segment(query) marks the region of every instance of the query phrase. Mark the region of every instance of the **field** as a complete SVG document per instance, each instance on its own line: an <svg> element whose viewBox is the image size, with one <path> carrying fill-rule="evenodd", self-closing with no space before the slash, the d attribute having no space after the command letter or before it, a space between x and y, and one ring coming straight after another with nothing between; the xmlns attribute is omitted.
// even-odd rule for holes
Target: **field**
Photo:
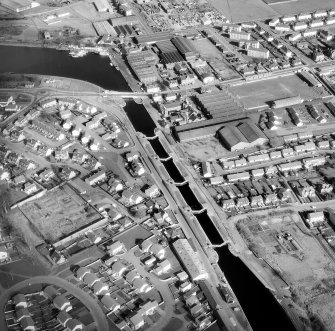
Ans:
<svg viewBox="0 0 335 331"><path fill-rule="evenodd" d="M58 188L31 202L26 203L20 208L22 212L30 222L32 229L39 233L45 238L51 241L55 241L83 227L88 225L101 218L101 215L91 207L86 205L84 200L83 200L71 189L67 185L61 188Z"/></svg>
<svg viewBox="0 0 335 331"><path fill-rule="evenodd" d="M198 40L193 40L192 43L203 58L208 61L210 60L217 59L221 59L222 61L222 56L221 54L214 44L213 44L207 39L202 39Z"/></svg>
<svg viewBox="0 0 335 331"><path fill-rule="evenodd" d="M230 152L225 149L219 141L219 140L214 137L210 137L212 138L207 138L199 140L192 141L186 142L182 142L181 144L185 152L185 157L190 158L193 160L201 162L201 161L205 161L213 159L221 158Z"/></svg>
<svg viewBox="0 0 335 331"><path fill-rule="evenodd" d="M291 97L300 95L304 99L308 100L320 97L313 89L308 87L297 75L290 75L288 76L268 79L256 82L247 83L242 85L237 85L230 88L231 90L243 104L245 108L250 109L265 107L267 107L269 102L279 99Z"/></svg>
<svg viewBox="0 0 335 331"><path fill-rule="evenodd" d="M310 318L315 316L319 323L324 325L326 330L334 330L335 320L333 312L334 308L335 298L333 294L335 289L334 274L335 276L335 264L333 259L325 252L316 239L308 233L298 214L290 212L274 215L258 214L241 220L237 225L238 230L251 250L264 259L268 264L272 266L285 281L289 285L293 300L301 307L306 307ZM284 238L287 233L289 237ZM281 235L280 239L277 234Z"/></svg>
<svg viewBox="0 0 335 331"><path fill-rule="evenodd" d="M208 0L208 2L224 15L232 22L236 23L238 22L242 22L265 19L273 17L277 15L276 11L266 4L261 0L232 0L228 1L218 0Z"/></svg>

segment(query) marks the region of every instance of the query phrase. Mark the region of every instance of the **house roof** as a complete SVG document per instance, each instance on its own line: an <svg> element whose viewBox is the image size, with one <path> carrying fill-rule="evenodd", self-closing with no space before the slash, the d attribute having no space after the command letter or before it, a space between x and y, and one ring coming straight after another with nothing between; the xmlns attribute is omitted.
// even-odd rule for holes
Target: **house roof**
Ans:
<svg viewBox="0 0 335 331"><path fill-rule="evenodd" d="M53 299L53 303L57 308L62 309L63 309L64 306L68 306L71 305L70 301L66 298L65 294L62 294L57 296Z"/></svg>
<svg viewBox="0 0 335 331"><path fill-rule="evenodd" d="M68 321L72 319L72 316L68 313L65 311L60 311L60 312L57 316L57 320L63 325L65 326L66 325Z"/></svg>

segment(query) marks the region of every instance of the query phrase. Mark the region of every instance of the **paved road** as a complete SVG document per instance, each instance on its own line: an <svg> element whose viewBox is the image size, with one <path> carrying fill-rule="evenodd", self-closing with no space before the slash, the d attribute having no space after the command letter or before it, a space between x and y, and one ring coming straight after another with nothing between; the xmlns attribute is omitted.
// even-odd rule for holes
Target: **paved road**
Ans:
<svg viewBox="0 0 335 331"><path fill-rule="evenodd" d="M43 283L55 285L63 288L69 293L78 298L88 309L92 315L97 327L98 331L109 331L109 326L106 317L101 309L95 300L87 294L72 284L61 278L53 276L38 276L23 281L15 285L4 292L0 297L0 312L4 312L4 308L7 301L11 296L20 291L24 287L26 287L30 285ZM6 322L5 321L4 316L0 313L0 330L7 330Z"/></svg>
<svg viewBox="0 0 335 331"><path fill-rule="evenodd" d="M146 271L144 267L141 264L140 259L134 256L133 252L128 252L127 256L124 258L134 265L137 272L144 277L148 277L150 281L153 285L160 293L165 303L164 315L159 319L158 324L155 324L148 329L148 331L153 331L157 330L158 325L161 331L170 321L172 316L175 315L173 311L174 309L175 301L170 290L168 286L168 282L163 282L155 275Z"/></svg>

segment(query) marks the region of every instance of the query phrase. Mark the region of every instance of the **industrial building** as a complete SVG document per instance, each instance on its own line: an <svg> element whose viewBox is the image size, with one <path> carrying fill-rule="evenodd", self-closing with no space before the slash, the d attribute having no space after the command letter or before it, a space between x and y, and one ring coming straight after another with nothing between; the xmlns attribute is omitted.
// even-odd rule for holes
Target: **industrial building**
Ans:
<svg viewBox="0 0 335 331"><path fill-rule="evenodd" d="M127 56L127 60L131 68L141 83L148 84L152 84L158 80L158 74L154 66L158 60L155 54L149 50L136 53L132 53Z"/></svg>
<svg viewBox="0 0 335 331"><path fill-rule="evenodd" d="M179 239L173 243L173 247L177 255L190 277L192 281L208 278L208 274L200 258L198 253L192 247L188 239Z"/></svg>
<svg viewBox="0 0 335 331"><path fill-rule="evenodd" d="M119 25L114 27L115 31L118 36L122 36L124 37L132 35L134 32L131 25L125 24L123 25Z"/></svg>
<svg viewBox="0 0 335 331"><path fill-rule="evenodd" d="M167 65L176 63L184 61L183 57L180 54L177 49L174 45L170 40L163 40L165 41L160 41L156 43L156 45L160 52L160 57L163 63Z"/></svg>
<svg viewBox="0 0 335 331"><path fill-rule="evenodd" d="M241 31L242 32L237 31L233 31L229 33L229 39L236 40L250 40L251 38L251 34L247 32Z"/></svg>
<svg viewBox="0 0 335 331"><path fill-rule="evenodd" d="M93 26L98 36L109 35L111 35L116 36L117 34L115 30L108 21L103 21L101 22L97 22L93 23Z"/></svg>
<svg viewBox="0 0 335 331"><path fill-rule="evenodd" d="M247 50L247 55L251 57L267 59L269 58L270 54L269 50L268 50L264 48L249 47Z"/></svg>
<svg viewBox="0 0 335 331"><path fill-rule="evenodd" d="M190 40L183 37L179 37L179 36L171 39L172 42L178 50L183 56L187 61L190 60L194 59L197 55L198 57L198 53Z"/></svg>
<svg viewBox="0 0 335 331"><path fill-rule="evenodd" d="M214 119L221 118L230 119L232 115L240 114L244 111L242 108L227 91L221 90L223 91L217 91L210 93L198 95L197 98L205 114L209 117Z"/></svg>
<svg viewBox="0 0 335 331"><path fill-rule="evenodd" d="M113 18L110 19L111 23L114 27L116 26L128 24L128 25L132 25L137 24L139 23L138 19L135 15L131 15L129 16L125 16Z"/></svg>
<svg viewBox="0 0 335 331"><path fill-rule="evenodd" d="M173 37L173 33L164 31L162 32L158 32L149 34L145 34L141 35L135 37L136 42L139 44L145 43L146 44L153 44L162 41L172 40L170 39Z"/></svg>
<svg viewBox="0 0 335 331"><path fill-rule="evenodd" d="M94 0L94 5L97 11L100 12L113 12L113 11L110 5L107 0Z"/></svg>
<svg viewBox="0 0 335 331"><path fill-rule="evenodd" d="M237 126L227 126L218 131L218 137L225 147L231 151L242 150L240 149L250 148L254 146L261 145L265 144L268 140L260 129L256 125L252 123L245 122Z"/></svg>
<svg viewBox="0 0 335 331"><path fill-rule="evenodd" d="M38 2L29 0L1 0L0 2L2 6L13 11L17 12L21 12L40 6L40 5Z"/></svg>
<svg viewBox="0 0 335 331"><path fill-rule="evenodd" d="M291 97L275 100L272 103L272 107L275 108L280 108L292 106L297 104L301 104L304 100L299 96L293 96L295 97Z"/></svg>

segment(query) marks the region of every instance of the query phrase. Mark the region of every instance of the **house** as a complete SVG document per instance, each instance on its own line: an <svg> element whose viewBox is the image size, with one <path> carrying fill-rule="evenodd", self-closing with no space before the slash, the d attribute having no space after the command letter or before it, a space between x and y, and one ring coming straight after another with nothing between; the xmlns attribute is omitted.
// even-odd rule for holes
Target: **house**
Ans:
<svg viewBox="0 0 335 331"><path fill-rule="evenodd" d="M150 248L153 244L153 243L150 239L146 239L148 240L144 240L141 244L140 247L143 252L148 252Z"/></svg>
<svg viewBox="0 0 335 331"><path fill-rule="evenodd" d="M23 331L34 331L36 330L33 319L30 317L23 317L25 318L21 319L20 323Z"/></svg>
<svg viewBox="0 0 335 331"><path fill-rule="evenodd" d="M200 303L199 299L196 295L193 295L189 296L189 297L185 299L185 305L188 307L192 307Z"/></svg>
<svg viewBox="0 0 335 331"><path fill-rule="evenodd" d="M126 251L125 247L123 243L119 241L117 241L112 244L107 246L108 252L111 255L115 255L121 252L122 252Z"/></svg>
<svg viewBox="0 0 335 331"><path fill-rule="evenodd" d="M135 278L132 284L140 293L145 293L149 292L152 288L143 278Z"/></svg>
<svg viewBox="0 0 335 331"><path fill-rule="evenodd" d="M314 228L321 225L325 222L324 214L323 211L319 211L321 212L308 212L305 219L306 222L308 227L310 228Z"/></svg>
<svg viewBox="0 0 335 331"><path fill-rule="evenodd" d="M222 206L223 209L225 210L230 209L235 207L235 203L233 199L231 199L223 201Z"/></svg>
<svg viewBox="0 0 335 331"><path fill-rule="evenodd" d="M263 197L260 195L252 197L251 198L251 207L255 208L256 207L263 207L264 205Z"/></svg>
<svg viewBox="0 0 335 331"><path fill-rule="evenodd" d="M86 183L92 186L104 180L106 180L107 177L105 171L103 170L101 170L96 173L91 175L87 178L85 180Z"/></svg>
<svg viewBox="0 0 335 331"><path fill-rule="evenodd" d="M29 310L26 308L21 308L16 310L16 319L19 323L23 318L29 317L31 316Z"/></svg>
<svg viewBox="0 0 335 331"><path fill-rule="evenodd" d="M131 168L134 176L141 176L145 174L146 173L146 169L145 169L143 164L139 161L135 162L134 161L131 165Z"/></svg>
<svg viewBox="0 0 335 331"><path fill-rule="evenodd" d="M35 183L25 183L24 186L24 192L28 195L32 194L38 191L38 188Z"/></svg>
<svg viewBox="0 0 335 331"><path fill-rule="evenodd" d="M204 178L208 178L213 176L213 173L210 162L206 161L207 162L202 162L201 165L202 170Z"/></svg>
<svg viewBox="0 0 335 331"><path fill-rule="evenodd" d="M59 311L61 312L57 315L57 319L60 324L64 327L65 327L68 322L68 321L72 319L72 316L68 313L65 311Z"/></svg>
<svg viewBox="0 0 335 331"><path fill-rule="evenodd" d="M141 311L143 315L152 315L157 308L158 308L158 304L156 300L151 301L151 300L148 301L140 305L140 311Z"/></svg>
<svg viewBox="0 0 335 331"><path fill-rule="evenodd" d="M236 206L238 208L243 208L249 206L250 202L249 204L249 199L246 197L241 198L237 199Z"/></svg>
<svg viewBox="0 0 335 331"><path fill-rule="evenodd" d="M161 274L165 273L171 269L171 262L169 260L165 260L161 262L160 262L156 268L155 267L154 271L157 275L161 275Z"/></svg>
<svg viewBox="0 0 335 331"><path fill-rule="evenodd" d="M121 305L113 298L109 295L104 295L101 299L102 304L110 311L114 312L119 309L120 309Z"/></svg>
<svg viewBox="0 0 335 331"><path fill-rule="evenodd" d="M161 260L163 259L165 255L165 251L164 247L160 245L155 243L156 244L154 244L149 248L149 252L154 255L159 259Z"/></svg>
<svg viewBox="0 0 335 331"><path fill-rule="evenodd" d="M57 296L59 295L59 293L57 289L53 286L51 285L49 285L45 287L43 291L44 296L49 299L52 300Z"/></svg>
<svg viewBox="0 0 335 331"><path fill-rule="evenodd" d="M134 189L130 189L128 190L124 190L122 193L122 198L130 205L135 205L141 203L144 199L141 194L141 193Z"/></svg>
<svg viewBox="0 0 335 331"><path fill-rule="evenodd" d="M113 273L116 277L121 277L126 271L128 269L127 266L120 261L118 261L113 264L111 269Z"/></svg>
<svg viewBox="0 0 335 331"><path fill-rule="evenodd" d="M56 308L60 310L63 310L67 312L71 310L72 308L72 306L70 302L65 295L66 294L62 294L57 296L53 299L53 303Z"/></svg>
<svg viewBox="0 0 335 331"><path fill-rule="evenodd" d="M123 190L124 186L121 180L117 179L113 179L108 182L108 184L110 187L110 191L114 192L118 192Z"/></svg>
<svg viewBox="0 0 335 331"><path fill-rule="evenodd" d="M144 264L147 266L151 266L152 265L157 261L156 257L152 256L150 256L144 260Z"/></svg>
<svg viewBox="0 0 335 331"><path fill-rule="evenodd" d="M85 275L90 273L90 270L88 268L84 267L79 267L77 271L76 272L76 277L81 281L82 281Z"/></svg>
<svg viewBox="0 0 335 331"><path fill-rule="evenodd" d="M140 329L144 324L145 323L143 318L141 314L140 313L136 313L134 312L129 319L130 323L133 327L136 330Z"/></svg>
<svg viewBox="0 0 335 331"><path fill-rule="evenodd" d="M188 279L188 274L184 271L182 271L176 274L176 275L179 280L180 281L184 281Z"/></svg>
<svg viewBox="0 0 335 331"><path fill-rule="evenodd" d="M133 282L136 278L140 278L140 276L135 269L127 273L126 277L126 281L130 283L134 283Z"/></svg>
<svg viewBox="0 0 335 331"><path fill-rule="evenodd" d="M179 287L179 290L184 293L192 289L192 283L188 281L181 283Z"/></svg>
<svg viewBox="0 0 335 331"><path fill-rule="evenodd" d="M160 193L160 191L157 185L155 184L151 186L145 190L145 194L150 197L153 198L159 195Z"/></svg>
<svg viewBox="0 0 335 331"><path fill-rule="evenodd" d="M130 152L126 154L126 158L127 162L132 162L138 160L139 156L139 153L137 152L132 152L134 151Z"/></svg>
<svg viewBox="0 0 335 331"><path fill-rule="evenodd" d="M91 273L87 273L83 278L83 282L90 287L93 287L96 282L100 280L99 279L95 274Z"/></svg>
<svg viewBox="0 0 335 331"><path fill-rule="evenodd" d="M74 319L69 320L66 325L66 326L68 330L69 331L78 331L83 330L84 326L81 322L76 319L72 318Z"/></svg>
<svg viewBox="0 0 335 331"><path fill-rule="evenodd" d="M24 294L19 293L15 295L12 299L14 304L16 308L27 308L28 306L26 299Z"/></svg>
<svg viewBox="0 0 335 331"><path fill-rule="evenodd" d="M99 280L99 281L96 282L93 287L93 291L95 295L106 295L108 293L109 287L106 283L104 283Z"/></svg>

